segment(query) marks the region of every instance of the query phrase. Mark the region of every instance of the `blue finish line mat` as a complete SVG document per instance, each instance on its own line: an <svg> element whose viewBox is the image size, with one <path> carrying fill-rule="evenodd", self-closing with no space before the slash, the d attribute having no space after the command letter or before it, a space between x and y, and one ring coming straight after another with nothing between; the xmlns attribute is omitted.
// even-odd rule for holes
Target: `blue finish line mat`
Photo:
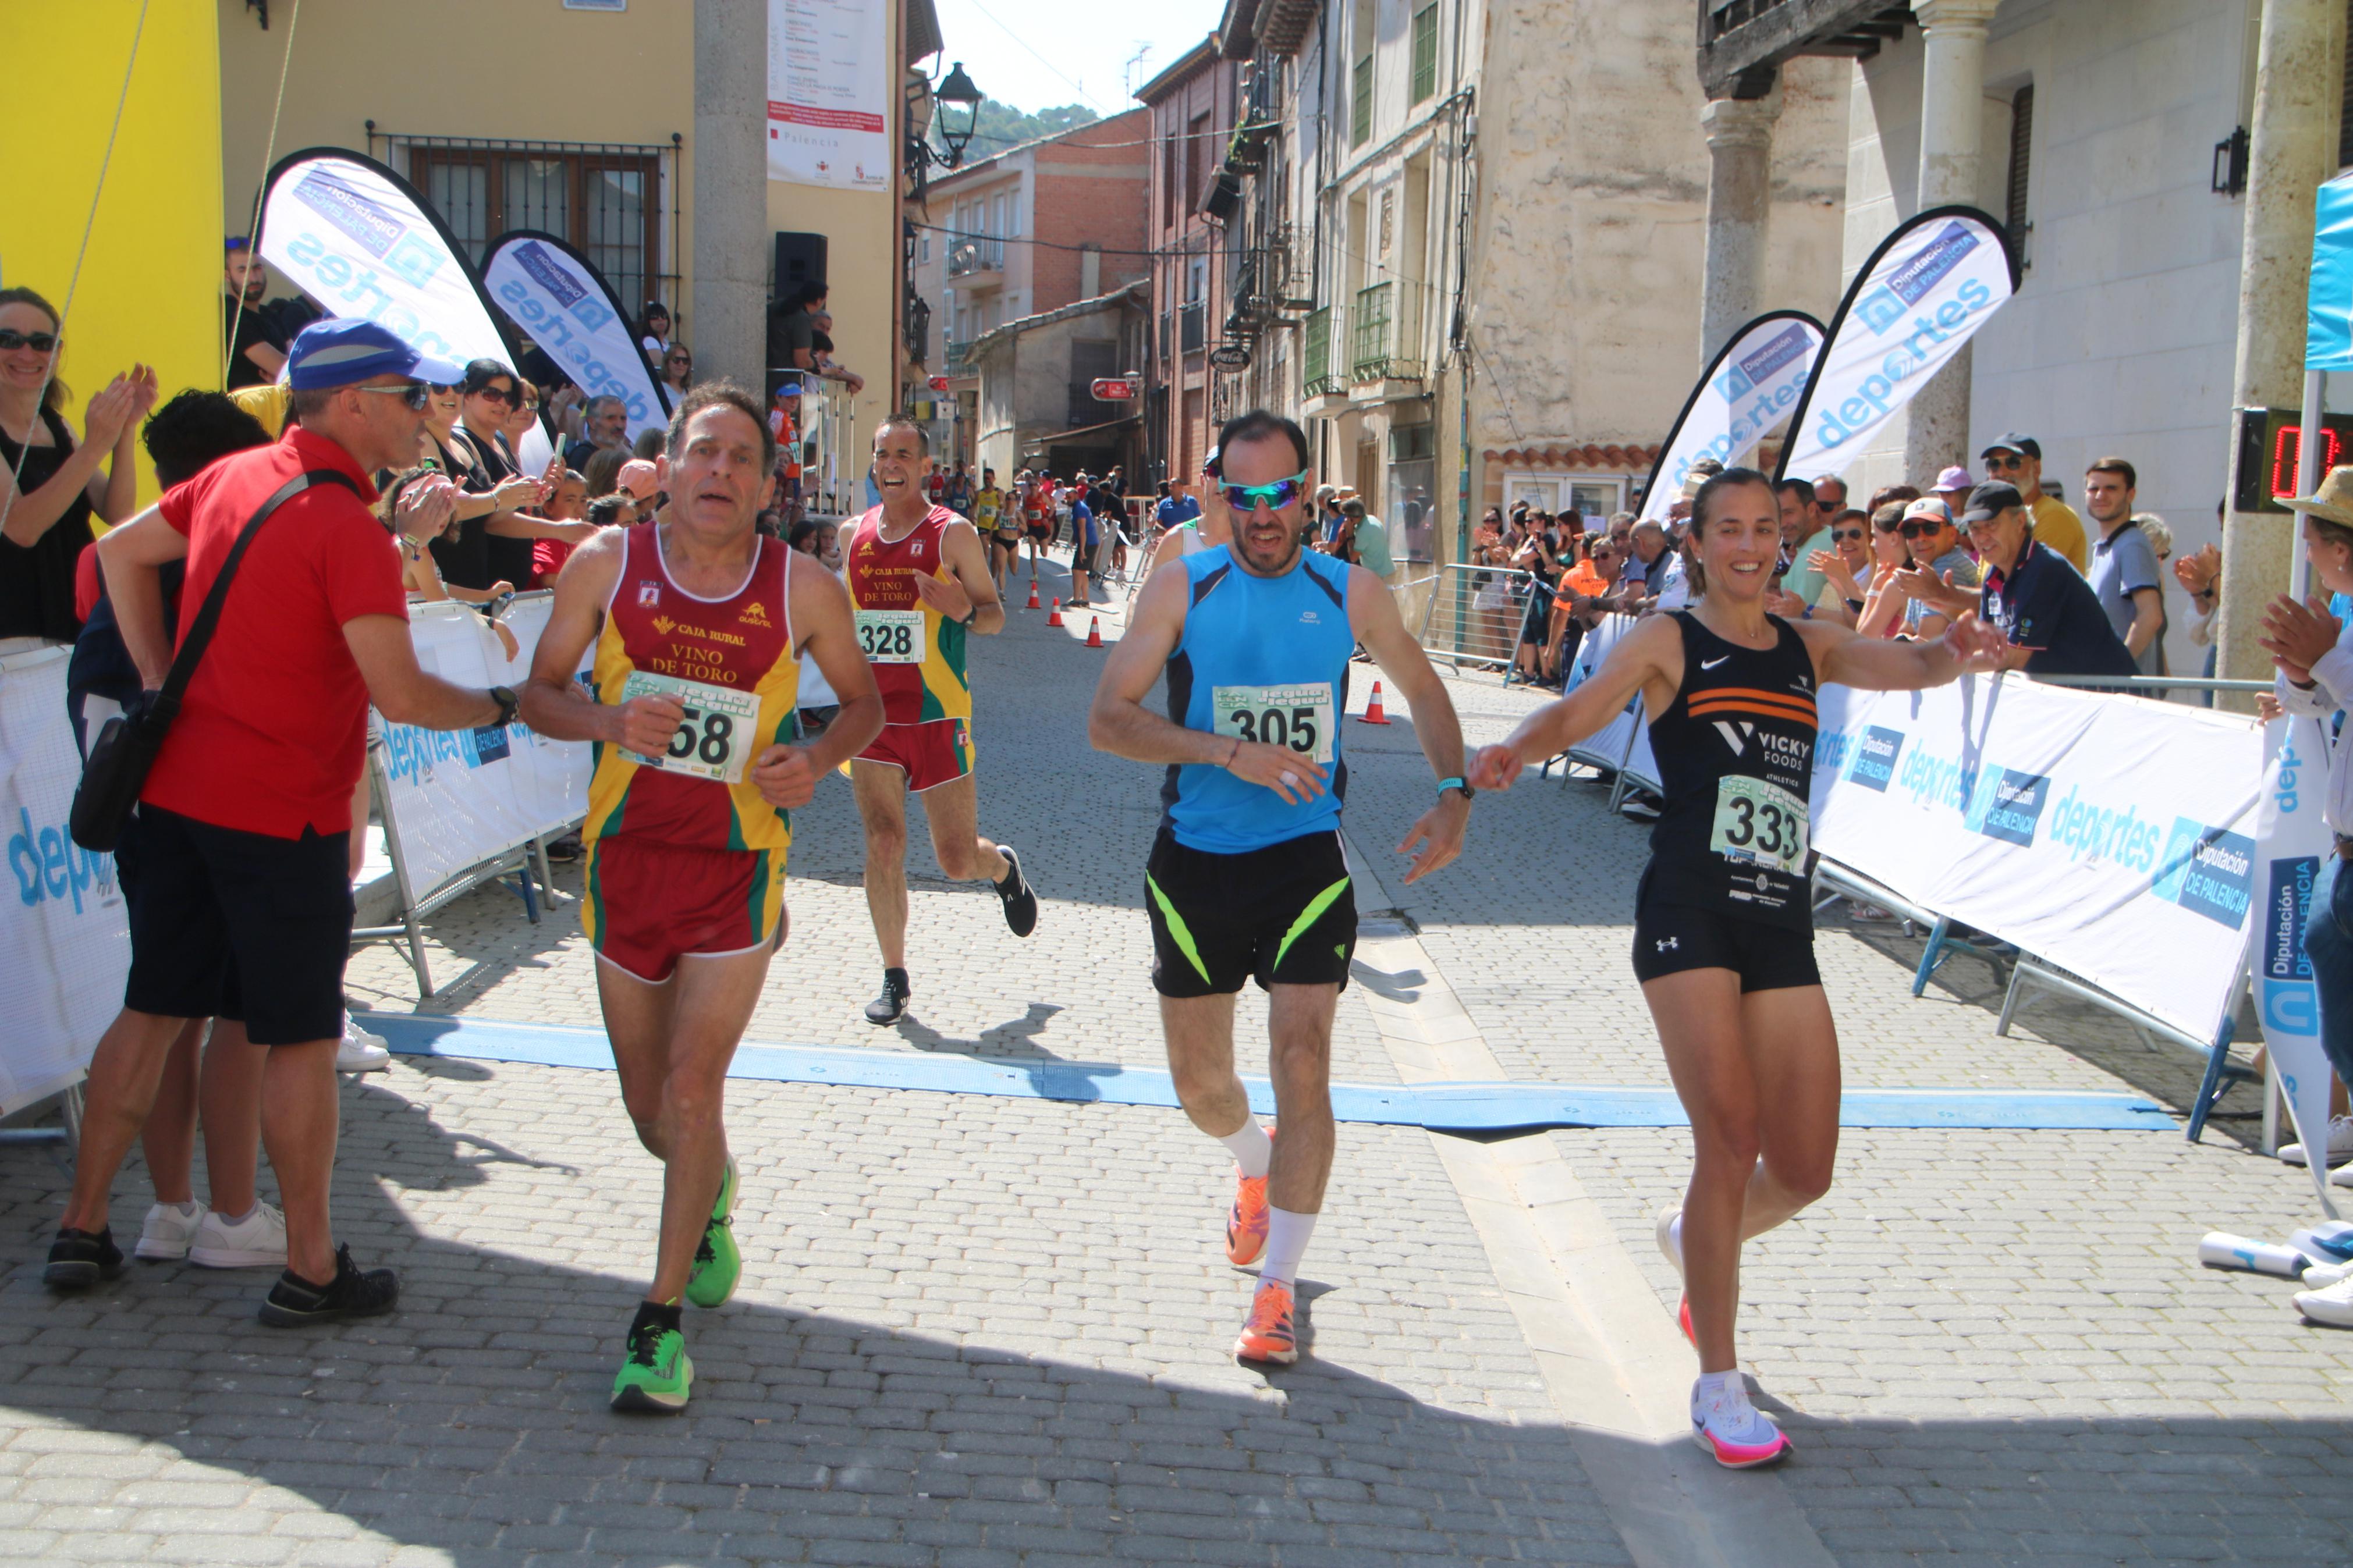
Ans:
<svg viewBox="0 0 2353 1568"><path fill-rule="evenodd" d="M961 1054L750 1044L738 1049L728 1076L738 1079L1008 1097L1062 1102L1178 1107L1171 1079L1165 1071L1058 1059L981 1058ZM1672 1089L1490 1080L1396 1086L1336 1083L1330 1086L1335 1115L1339 1121L1421 1127L1437 1132L1490 1132L1567 1128L1680 1127L1688 1121ZM1841 1124L1851 1128L2175 1131L2179 1125L2170 1114L2142 1096L2090 1092L2012 1092L1930 1089L1849 1089L1842 1097ZM602 1031L435 1015L354 1014L396 1054L612 1070L613 1055ZM1270 1114L1276 1108L1268 1080L1245 1078L1254 1110Z"/></svg>

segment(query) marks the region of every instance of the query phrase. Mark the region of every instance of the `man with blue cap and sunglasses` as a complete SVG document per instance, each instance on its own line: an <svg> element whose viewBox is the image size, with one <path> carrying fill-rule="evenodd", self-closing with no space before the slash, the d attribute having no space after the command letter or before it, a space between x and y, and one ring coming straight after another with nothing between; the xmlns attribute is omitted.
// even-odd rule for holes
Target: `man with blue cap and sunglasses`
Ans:
<svg viewBox="0 0 2353 1568"><path fill-rule="evenodd" d="M1398 847L1414 856L1409 884L1459 856L1471 811L1459 723L1445 689L1381 581L1366 569L1303 547L1312 477L1307 438L1295 422L1257 409L1225 422L1209 466L1213 511L1229 519L1230 542L1176 555L1153 572L1101 679L1090 715L1090 740L1101 751L1166 767L1163 821L1144 879L1160 1007L1174 1082L1187 1117L1232 1152L1239 1174L1225 1239L1230 1264L1261 1266L1251 1310L1233 1352L1244 1362L1296 1362L1295 1285L1334 1159L1335 1131L1328 1084L1331 1029L1356 938L1356 901L1338 832L1346 773L1339 752L1352 652L1361 643L1413 716L1419 743L1438 776L1434 800ZM1270 994L1271 1066L1282 1140L1259 1122L1233 1064L1235 995L1252 978ZM1164 675L1169 698L1166 718L1143 706Z"/></svg>
<svg viewBox="0 0 2353 1568"><path fill-rule="evenodd" d="M467 690L421 670L410 639L398 552L372 506L371 472L413 462L430 384L455 384L464 374L366 320L328 320L303 330L288 353L291 423L280 441L222 458L100 542L98 553L123 638L148 692L158 689L239 537L273 498L282 498L251 535L117 852L133 949L122 1011L95 1048L74 1183L44 1275L53 1290L81 1290L121 1271L124 1258L108 1230L109 1187L152 1107L164 1058L186 1019L215 1017L210 1050L265 1048L260 1131L284 1203L285 1269L259 1309L263 1323L282 1327L378 1315L396 1306L398 1284L391 1270L361 1271L333 1240L328 1208L339 1111L335 1061L343 1018L342 984L353 914L346 853L370 702L392 723L469 731L513 722L518 702L510 689ZM159 569L186 561L177 628L165 625Z"/></svg>

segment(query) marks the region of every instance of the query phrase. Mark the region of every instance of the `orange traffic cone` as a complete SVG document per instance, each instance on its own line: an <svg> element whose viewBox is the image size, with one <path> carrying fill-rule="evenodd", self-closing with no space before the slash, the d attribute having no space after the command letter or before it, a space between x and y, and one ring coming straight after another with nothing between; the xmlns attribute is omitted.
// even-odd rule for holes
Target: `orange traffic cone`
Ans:
<svg viewBox="0 0 2353 1568"><path fill-rule="evenodd" d="M1099 616L1091 616L1090 631L1085 646L1090 648L1100 648L1104 646L1101 635Z"/></svg>
<svg viewBox="0 0 2353 1568"><path fill-rule="evenodd" d="M1039 588L1037 580L1033 577L1030 586L1029 599L1024 608L1033 610L1040 607Z"/></svg>
<svg viewBox="0 0 2353 1568"><path fill-rule="evenodd" d="M1052 600L1052 606L1047 625L1050 627L1060 627L1064 626L1060 608L1060 601L1058 597Z"/></svg>
<svg viewBox="0 0 2353 1568"><path fill-rule="evenodd" d="M1385 725L1390 723L1383 705L1381 682L1376 680L1373 687L1367 707L1364 714L1360 716L1360 721L1371 724Z"/></svg>

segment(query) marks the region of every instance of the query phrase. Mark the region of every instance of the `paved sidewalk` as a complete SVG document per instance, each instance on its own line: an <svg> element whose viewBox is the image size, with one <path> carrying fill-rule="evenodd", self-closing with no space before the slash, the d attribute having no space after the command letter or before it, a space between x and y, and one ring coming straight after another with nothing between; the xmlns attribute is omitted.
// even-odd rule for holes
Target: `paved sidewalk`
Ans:
<svg viewBox="0 0 2353 1568"><path fill-rule="evenodd" d="M2053 1563L2348 1560L2340 1500L2353 1468L2353 1337L2297 1325L2283 1282L2197 1269L2195 1237L2210 1226L2274 1236L2308 1217L2304 1177L2244 1148L2247 1122L2219 1119L2201 1147L2166 1133L1852 1132L1831 1197L1749 1253L1743 1350L1800 1456L1775 1475L1721 1476L1672 1431L1691 1373L1650 1222L1683 1180L1685 1136L1670 1131L1568 1131L1489 1142L1348 1126L1303 1289L1313 1355L1268 1376L1226 1357L1250 1289L1218 1245L1231 1166L1173 1110L735 1081L728 1118L744 1171L744 1290L723 1310L689 1316L697 1398L679 1419L617 1418L603 1404L652 1247L659 1170L636 1145L610 1074L512 1064L406 1060L346 1088L338 1224L363 1260L402 1269L405 1307L394 1319L313 1334L265 1331L251 1317L267 1276L143 1266L81 1301L54 1302L37 1283L64 1172L28 1150L0 1158L7 1245L0 1300L0 1555L20 1560L324 1563ZM1158 779L1086 748L1083 710L1102 660L1038 613L978 647L982 830L1015 843L1046 901L1037 935L1016 942L986 888L944 883L915 833L913 1019L879 1032L857 1016L879 984L854 810L839 780L797 817L788 941L750 1035L765 1042L1161 1066L1140 885ZM1605 815L1591 785L1535 781L1481 805L1464 861L1405 889L1388 851L1430 796L1408 712L1386 731L1349 723L1350 837L1370 864L1359 904L1407 914L1367 942L1339 1016L1335 1076L1391 1083L1472 1059L1531 1080L1657 1084L1664 1076L1625 957L1641 830ZM2081 1009L2038 1002L2019 1039L1994 1039L1983 965L1957 959L1924 1000L1907 996L1915 941L1829 931L1820 942L1853 1083L2129 1088L2181 1105L2195 1068ZM433 923L438 1011L596 1026L594 968L568 900L535 928L495 889L459 901ZM1450 682L1474 741L1495 738L1535 700L1482 678ZM380 947L354 958L353 993L381 1007L416 1005L406 967ZM117 1232L134 1231L149 1194L137 1162L118 1184ZM1243 1006L1242 1058L1263 1062L1263 1004Z"/></svg>

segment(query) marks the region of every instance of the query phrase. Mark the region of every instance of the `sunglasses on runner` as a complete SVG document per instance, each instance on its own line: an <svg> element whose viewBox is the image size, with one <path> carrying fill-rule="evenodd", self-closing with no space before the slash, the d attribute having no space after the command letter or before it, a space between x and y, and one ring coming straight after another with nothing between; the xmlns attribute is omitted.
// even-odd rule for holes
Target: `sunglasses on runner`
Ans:
<svg viewBox="0 0 2353 1568"><path fill-rule="evenodd" d="M11 330L0 329L0 351L13 351L28 348L37 353L47 353L56 349L59 342L58 334L49 332L23 333Z"/></svg>
<svg viewBox="0 0 2353 1568"><path fill-rule="evenodd" d="M1280 510L1294 503L1303 493L1305 469L1298 473L1265 485L1239 485L1219 480L1217 487L1228 506L1240 513L1253 511L1262 503L1270 510Z"/></svg>
<svg viewBox="0 0 2353 1568"><path fill-rule="evenodd" d="M361 393L399 395L406 406L415 411L423 411L428 407L432 393L449 389L438 387L430 387L425 383L410 383L396 386L363 385L354 388Z"/></svg>

